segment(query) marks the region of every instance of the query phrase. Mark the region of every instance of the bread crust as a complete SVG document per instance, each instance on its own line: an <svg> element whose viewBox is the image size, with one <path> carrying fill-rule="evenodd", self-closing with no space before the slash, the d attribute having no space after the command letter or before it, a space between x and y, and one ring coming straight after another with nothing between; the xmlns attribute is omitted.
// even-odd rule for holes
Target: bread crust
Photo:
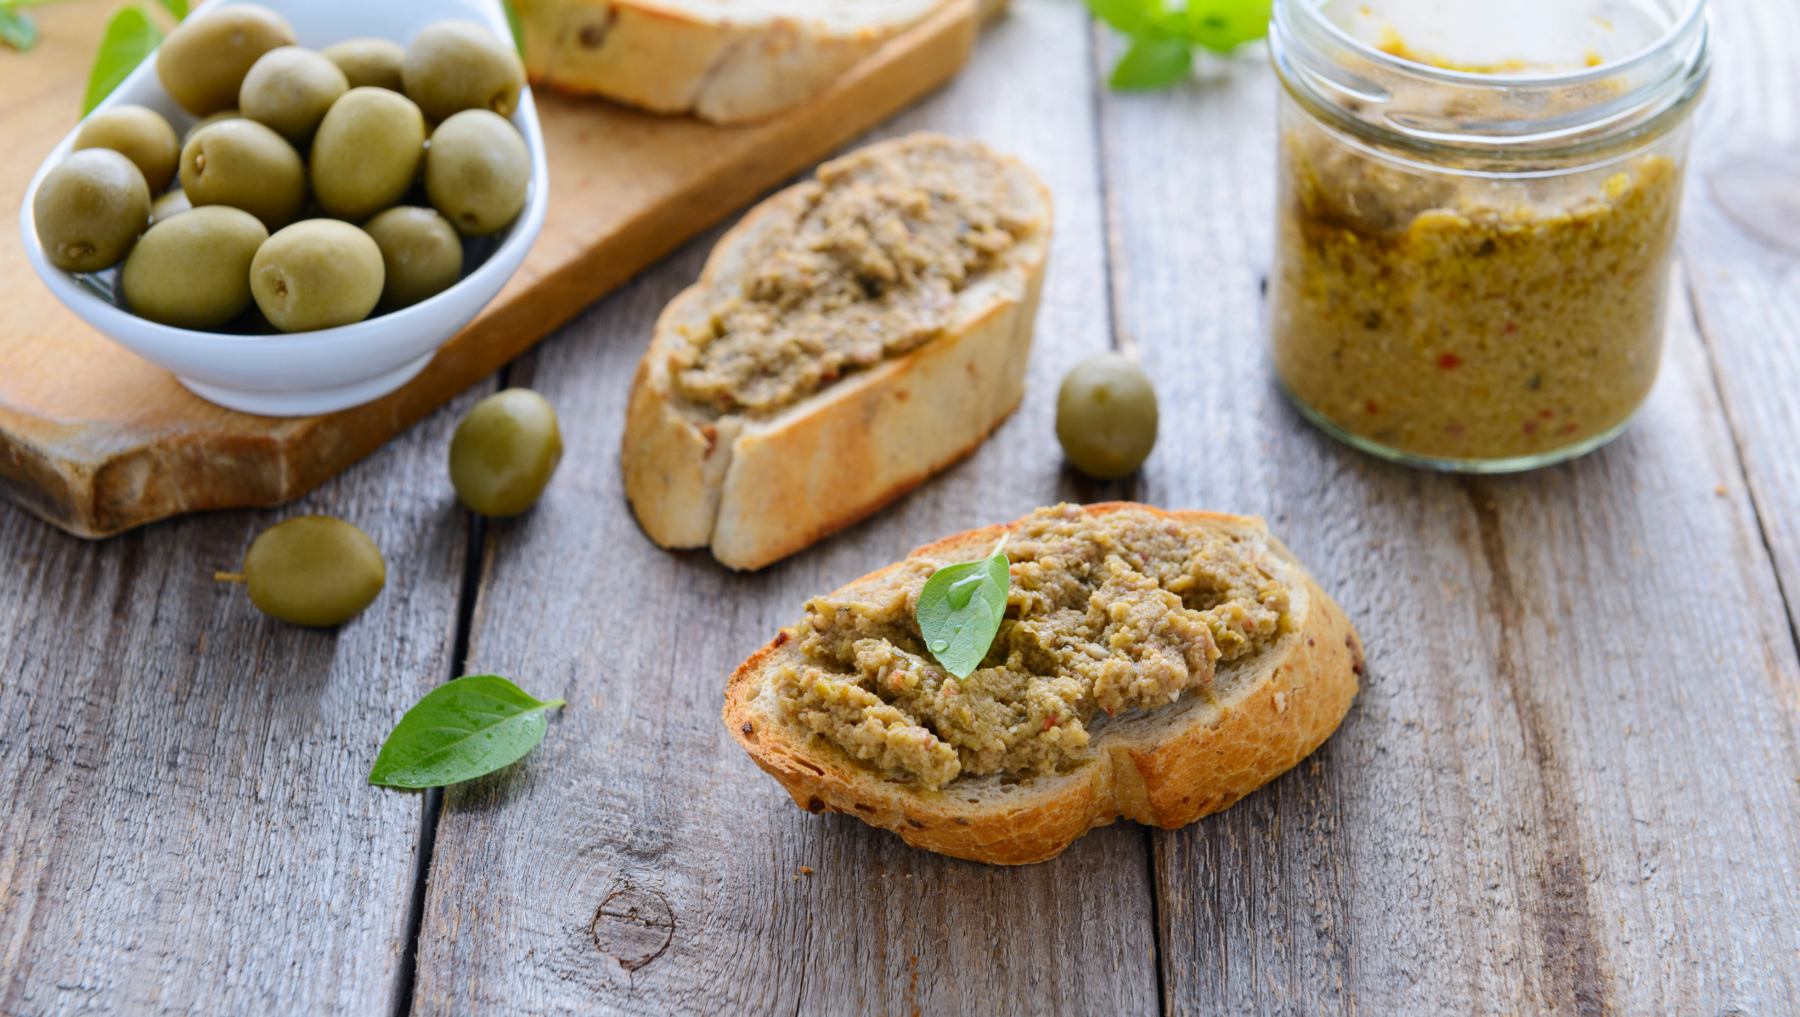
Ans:
<svg viewBox="0 0 1800 1017"><path fill-rule="evenodd" d="M1225 808L1299 763L1332 733L1350 708L1364 667L1361 641L1342 610L1272 537L1269 547L1290 566L1302 607L1292 627L1259 663L1257 677L1224 701L1191 704L1171 723L1152 722L1139 731L1102 730L1094 736L1095 758L1069 774L1041 778L1001 795L951 784L934 792L892 782L828 745L801 739L761 699L763 680L782 658L794 653L789 631L780 633L735 670L727 686L722 718L732 736L758 766L782 784L798 806L811 812L839 811L896 833L915 847L970 860L998 864L1029 864L1054 858L1085 832L1121 817L1169 830ZM987 548L1022 520L959 534L920 548L907 557L949 561ZM1090 517L1126 509L1147 510L1174 520L1264 530L1260 520L1205 512L1166 511L1129 503L1105 503L1083 507ZM898 562L845 585L845 590L878 580Z"/></svg>
<svg viewBox="0 0 1800 1017"><path fill-rule="evenodd" d="M767 419L732 417L701 419L679 404L667 364L684 322L703 320L707 295L738 272L763 231L782 227L804 197L800 186L779 193L752 210L720 240L697 282L667 305L634 378L620 454L626 494L645 533L662 547L710 547L717 561L737 570L762 568L870 515L974 451L1020 402L1050 241L1050 198L1042 183L1014 159L993 156L1029 182L1042 203L1043 221L1009 254L1009 264L964 293L968 308L954 327L911 351L849 376ZM917 134L881 145L942 144L939 136Z"/></svg>
<svg viewBox="0 0 1800 1017"><path fill-rule="evenodd" d="M865 4L868 13L860 19L829 18L803 0L768 0L760 10L747 3L737 7L698 0L517 0L532 83L579 95L601 96L656 113L689 114L717 124L732 125L764 119L813 97L855 64L950 0L895 0Z"/></svg>

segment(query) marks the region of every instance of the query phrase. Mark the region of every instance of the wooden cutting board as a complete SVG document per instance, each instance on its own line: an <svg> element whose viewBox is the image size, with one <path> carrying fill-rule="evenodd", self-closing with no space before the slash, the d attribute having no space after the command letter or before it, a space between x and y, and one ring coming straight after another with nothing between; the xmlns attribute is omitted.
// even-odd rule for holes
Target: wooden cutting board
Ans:
<svg viewBox="0 0 1800 1017"><path fill-rule="evenodd" d="M515 356L589 304L692 236L947 80L966 62L976 36L977 11L971 0L952 0L936 16L890 43L820 97L769 122L734 129L641 114L605 103L537 94L550 162L551 194L548 221L523 267L497 299L408 386L371 404L327 416L275 419L242 414L208 404L184 390L170 374L103 338L56 302L26 262L16 210L38 164L74 122L100 30L114 3L90 2L32 9L42 29L40 44L27 55L0 48L0 136L8 140L0 159L0 393L0 493L68 532L96 538L192 510L278 504L303 494Z"/></svg>

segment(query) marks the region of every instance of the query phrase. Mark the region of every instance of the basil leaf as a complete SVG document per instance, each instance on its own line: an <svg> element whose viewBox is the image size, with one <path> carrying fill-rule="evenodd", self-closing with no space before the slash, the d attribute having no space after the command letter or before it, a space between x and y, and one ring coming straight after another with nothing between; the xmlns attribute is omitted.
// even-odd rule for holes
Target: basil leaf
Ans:
<svg viewBox="0 0 1800 1017"><path fill-rule="evenodd" d="M1161 6L1160 0L1088 0L1089 9L1097 18L1119 32L1131 36L1143 34L1150 29Z"/></svg>
<svg viewBox="0 0 1800 1017"><path fill-rule="evenodd" d="M1271 0L1191 0L1186 12L1185 37L1192 43L1221 54L1229 53L1242 44L1262 38L1266 34L1271 14Z"/></svg>
<svg viewBox="0 0 1800 1017"><path fill-rule="evenodd" d="M525 53L522 23L512 0L501 0L502 9L509 26L519 56L523 60Z"/></svg>
<svg viewBox="0 0 1800 1017"><path fill-rule="evenodd" d="M187 0L160 0L161 5L166 9L178 20L184 19L190 10Z"/></svg>
<svg viewBox="0 0 1800 1017"><path fill-rule="evenodd" d="M926 648L946 670L959 678L965 678L981 664L993 642L1005 612L1010 584L1009 562L1003 551L1005 537L985 560L948 565L934 572L921 591L915 613Z"/></svg>
<svg viewBox="0 0 1800 1017"><path fill-rule="evenodd" d="M9 7L0 7L0 42L21 53L29 51L37 42L38 32L36 24L30 17Z"/></svg>
<svg viewBox="0 0 1800 1017"><path fill-rule="evenodd" d="M141 9L135 6L125 6L116 11L107 24L89 79L83 106L83 116L89 113L108 95L147 57L153 52L161 40L161 34Z"/></svg>
<svg viewBox="0 0 1800 1017"><path fill-rule="evenodd" d="M400 788L439 787L485 775L519 760L540 742L546 732L546 712L566 705L564 700L539 701L496 674L461 677L432 690L407 711L383 743L368 779L371 784Z"/></svg>
<svg viewBox="0 0 1800 1017"><path fill-rule="evenodd" d="M1138 90L1160 88L1174 83L1186 77L1191 71L1192 62L1190 47L1184 40L1161 38L1138 38L1120 59L1110 77L1111 87L1124 90Z"/></svg>

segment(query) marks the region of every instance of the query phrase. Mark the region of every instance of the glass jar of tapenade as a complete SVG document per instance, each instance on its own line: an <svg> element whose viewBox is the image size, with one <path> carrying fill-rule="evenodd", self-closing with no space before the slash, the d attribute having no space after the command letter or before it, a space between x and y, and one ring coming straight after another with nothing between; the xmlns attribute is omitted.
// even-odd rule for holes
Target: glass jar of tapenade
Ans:
<svg viewBox="0 0 1800 1017"><path fill-rule="evenodd" d="M1710 60L1704 0L1513 0L1505 4L1426 0L1276 0L1270 40L1280 81L1277 233L1269 306L1273 361L1281 385L1305 415L1340 439L1371 453L1417 465L1485 473L1529 469L1581 455L1620 433L1649 393L1661 357L1672 256L1691 112L1704 89Z"/></svg>

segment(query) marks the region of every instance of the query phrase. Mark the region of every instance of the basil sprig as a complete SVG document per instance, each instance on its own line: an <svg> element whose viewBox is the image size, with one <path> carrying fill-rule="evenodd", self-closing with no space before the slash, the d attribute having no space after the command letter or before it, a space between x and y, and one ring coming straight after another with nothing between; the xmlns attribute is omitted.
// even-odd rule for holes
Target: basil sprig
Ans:
<svg viewBox="0 0 1800 1017"><path fill-rule="evenodd" d="M1004 552L1004 536L989 557L983 560L946 565L932 574L921 591L915 613L926 648L943 667L958 678L965 678L981 664L994 640L1005 611L1010 585L1010 563Z"/></svg>
<svg viewBox="0 0 1800 1017"><path fill-rule="evenodd" d="M17 10L12 5L0 5L0 42L19 52L27 52L35 45L38 38L38 30L34 20L24 13Z"/></svg>
<svg viewBox="0 0 1800 1017"><path fill-rule="evenodd" d="M162 34L140 7L126 6L117 10L107 23L89 78L82 111L84 116L90 112L126 78L161 42Z"/></svg>
<svg viewBox="0 0 1800 1017"><path fill-rule="evenodd" d="M496 674L461 677L432 690L404 715L382 745L368 779L371 784L412 789L443 786L485 775L519 760L545 737L547 711L566 705L564 700L539 701Z"/></svg>
<svg viewBox="0 0 1800 1017"><path fill-rule="evenodd" d="M1087 0L1091 13L1130 39L1130 46L1117 63L1109 79L1113 88L1128 90L1152 89L1168 86L1187 77L1192 67L1192 52L1195 47L1226 55L1242 44L1264 37L1270 17L1272 0Z"/></svg>

